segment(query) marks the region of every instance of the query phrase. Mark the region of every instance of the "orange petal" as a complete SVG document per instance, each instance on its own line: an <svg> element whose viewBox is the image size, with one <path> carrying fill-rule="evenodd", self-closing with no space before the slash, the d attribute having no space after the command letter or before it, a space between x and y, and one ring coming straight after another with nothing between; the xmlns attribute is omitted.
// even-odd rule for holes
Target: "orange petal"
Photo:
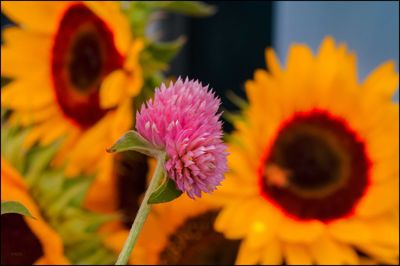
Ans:
<svg viewBox="0 0 400 266"><path fill-rule="evenodd" d="M100 103L101 107L105 109L107 108L111 108L119 104L123 99L126 95L127 77L123 70L116 70L108 75L103 81L100 90Z"/></svg>
<svg viewBox="0 0 400 266"><path fill-rule="evenodd" d="M308 222L298 221L294 220L288 217L287 217L282 220L277 232L282 240L292 243L301 242L305 242L309 243L314 241L323 233L325 229L325 225L318 221L306 221Z"/></svg>
<svg viewBox="0 0 400 266"><path fill-rule="evenodd" d="M9 108L23 110L28 110L37 109L45 107L54 102L54 96L52 91L49 87L44 84L42 79L38 78L33 78L31 79L21 80L17 80L10 83L3 87L1 91L1 106Z"/></svg>
<svg viewBox="0 0 400 266"><path fill-rule="evenodd" d="M12 20L18 24L21 24L22 26L34 31L47 33L50 34L54 33L56 30L61 17L62 12L68 7L69 3L67 2L63 2L41 1L37 2L27 1L1 1L1 10Z"/></svg>
<svg viewBox="0 0 400 266"><path fill-rule="evenodd" d="M286 261L288 265L308 265L312 264L311 256L308 249L304 246L299 244L289 244L285 243L283 248L285 256Z"/></svg>

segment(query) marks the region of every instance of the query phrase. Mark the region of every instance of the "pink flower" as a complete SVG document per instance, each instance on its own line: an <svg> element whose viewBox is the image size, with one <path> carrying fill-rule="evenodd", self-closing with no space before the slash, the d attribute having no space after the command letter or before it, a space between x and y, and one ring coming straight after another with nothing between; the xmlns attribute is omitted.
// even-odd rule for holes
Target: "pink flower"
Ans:
<svg viewBox="0 0 400 266"><path fill-rule="evenodd" d="M154 145L165 150L167 154L167 159L165 167L169 177L175 181L178 189L188 194L192 198L196 196L201 197L201 191L211 193L223 179L227 169L226 162L226 146L222 141L222 122L219 120L221 113L217 113L220 103L220 99L216 97L213 92L208 90L208 86L204 87L199 82L186 79L184 83L180 77L175 84L171 82L168 88L163 84L155 90L154 100L149 100L146 105L143 104L136 117L136 129L141 135Z"/></svg>

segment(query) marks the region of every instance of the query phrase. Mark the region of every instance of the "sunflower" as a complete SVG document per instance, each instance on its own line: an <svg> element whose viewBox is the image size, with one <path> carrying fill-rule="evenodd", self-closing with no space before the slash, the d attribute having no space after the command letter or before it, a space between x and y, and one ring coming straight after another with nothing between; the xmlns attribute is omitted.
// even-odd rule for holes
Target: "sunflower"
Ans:
<svg viewBox="0 0 400 266"><path fill-rule="evenodd" d="M243 239L236 263L241 264L357 264L367 256L378 263L398 263L399 254L398 221L399 151L398 147L399 123L398 103L392 102L391 98L398 85L398 76L391 61L380 66L361 83L357 81L355 54L348 52L344 44L336 45L332 37L326 37L321 45L318 54L314 56L306 45L296 44L290 47L286 69L281 67L272 49L266 49L266 59L269 71L257 70L253 79L244 83L249 101L242 114L234 119L235 130L229 140L229 172L220 189L212 198L222 209L214 225L216 229L230 239Z"/></svg>
<svg viewBox="0 0 400 266"><path fill-rule="evenodd" d="M101 189L93 190L93 195L92 199L97 199L90 201L90 209L102 213L119 213L120 219L106 223L101 228L99 233L102 239L103 244L110 249L118 256L128 235L129 231L140 205L141 198L146 188L146 176L149 174L148 157L138 153L129 151L117 154L113 159L111 167L111 178L107 178L101 185ZM130 260L131 265L145 260L144 254L147 254L140 248L135 248ZM107 202L112 202L112 204L103 204ZM103 192L108 190L108 194Z"/></svg>
<svg viewBox="0 0 400 266"><path fill-rule="evenodd" d="M16 214L6 214L1 216L2 232L2 239L8 239L8 242L2 244L2 264L69 264L69 260L64 256L63 245L61 238L46 222L42 216L38 207L35 202L31 197L25 184L21 176L7 161L1 158L1 200L12 200L20 202L27 207L35 219L30 218Z"/></svg>
<svg viewBox="0 0 400 266"><path fill-rule="evenodd" d="M162 228L162 238L158 241L159 245L157 249L152 250L148 248L145 250L150 250L149 256L152 260L148 262L169 265L232 265L235 261L238 251L240 241L228 239L214 229L213 225L217 216L218 210L202 199L193 200L184 195L179 198L166 204L160 204L153 207L151 215L158 222L159 226L155 227L148 226L145 230L154 234L157 228ZM151 240L148 236L149 234L144 231L144 240L142 246L147 247Z"/></svg>
<svg viewBox="0 0 400 266"><path fill-rule="evenodd" d="M217 214L217 210L204 203L194 201L184 195L178 199L168 203L153 206L152 210L141 232L137 243L133 251L129 261L132 264L161 264L166 265L215 264L232 264L235 260L239 246L239 241L234 241L226 239L222 234L215 231L213 225ZM124 243L128 236L129 228L121 223L110 223L104 229L103 233L105 237L105 245L112 249L117 253L121 251Z"/></svg>
<svg viewBox="0 0 400 266"><path fill-rule="evenodd" d="M2 200L14 200L23 203L31 212L36 219L27 218L14 214L2 215L2 260L7 264L30 264L34 263L49 264L64 264L68 262L75 264L112 264L116 259L115 253L105 247L98 233L99 227L105 223L117 218L115 215L105 215L86 210L83 206L85 195L91 183L91 178L87 177L69 179L62 169L49 168L49 164L60 145L60 141L48 146L35 146L28 150L20 149L29 130L11 126L7 121L2 125L1 146L2 166L1 170Z"/></svg>
<svg viewBox="0 0 400 266"><path fill-rule="evenodd" d="M100 173L92 189L101 188L108 177L107 171L111 169L112 156L106 154L105 149L116 139L132 126L132 96L138 95L143 82L141 68L139 64L139 54L143 45L142 39L132 37L127 19L120 9L119 2L16 2L2 1L2 11L19 25L4 29L2 50L1 71L2 76L11 78L12 82L2 88L1 97L2 107L13 110L10 120L15 124L33 127L25 142L25 147L30 147L36 142L46 145L64 136L64 143L53 162L57 166L67 162L66 172L70 177L82 172L86 174ZM88 201L97 201L96 197Z"/></svg>
<svg viewBox="0 0 400 266"><path fill-rule="evenodd" d="M240 241L232 241L225 238L213 229L213 225L218 210L206 201L202 200L193 200L183 195L172 202L152 205L152 209L140 234L129 260L130 264L206 264L232 264L235 260ZM126 240L146 187L146 180L149 181L155 168L156 163L154 159L147 158L131 152L119 154L123 157L118 157L114 171L117 177L116 195L119 207L115 211L123 212L124 218L119 221L110 222L102 227L101 232L104 244L117 254L121 251ZM96 206L100 211L102 206Z"/></svg>

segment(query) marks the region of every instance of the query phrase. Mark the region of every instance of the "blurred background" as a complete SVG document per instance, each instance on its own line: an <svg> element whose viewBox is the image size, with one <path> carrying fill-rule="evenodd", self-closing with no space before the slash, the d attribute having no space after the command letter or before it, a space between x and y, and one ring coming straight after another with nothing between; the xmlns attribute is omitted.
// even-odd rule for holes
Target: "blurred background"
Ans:
<svg viewBox="0 0 400 266"><path fill-rule="evenodd" d="M223 110L233 112L239 109L234 104L229 96L230 91L245 99L244 85L245 81L251 79L256 68L265 68L265 47L274 47L281 61L285 63L288 47L294 43L303 43L309 46L316 52L322 40L328 35L332 36L336 42L345 42L349 49L357 53L358 75L360 83L374 69L387 60L395 60L397 71L399 62L399 2L391 1L340 2L304 1L261 2L257 1L205 1L206 3L215 6L217 11L214 15L205 17L192 17L170 13L159 14L147 30L149 35L158 40L167 42L175 40L180 36L185 36L186 43L173 60L166 74L167 78L182 76L197 79L211 86L222 99ZM117 176L118 206L128 218L124 222L127 229L132 222L138 208L139 199L146 186L145 177L149 169L146 157L139 155L127 156L116 159L115 168L118 172ZM1 29L13 23L1 12ZM229 121L225 121L224 130L229 133L233 128ZM398 89L392 100L399 102L399 93Z"/></svg>
<svg viewBox="0 0 400 266"><path fill-rule="evenodd" d="M304 43L316 50L324 36L331 35L339 42L346 42L351 50L356 50L358 57L359 79L360 81L379 64L389 59L395 59L398 66L399 58L399 1L357 1L345 3L337 1L328 2L318 1L294 1L270 2L248 1L204 1L217 7L217 14L204 18L195 18L172 14L165 14L152 28L161 40L172 40L181 35L185 35L187 39L186 44L172 63L168 75L179 76L189 76L210 84L222 98L224 108L231 111L237 109L226 97L226 91L231 90L244 98L243 84L246 80L251 78L255 68L265 68L264 51L267 46L274 46L282 62L290 44L296 42ZM2 13L1 18L2 27L10 23ZM233 128L227 122L224 129L229 132ZM395 102L399 100L398 90L394 97Z"/></svg>

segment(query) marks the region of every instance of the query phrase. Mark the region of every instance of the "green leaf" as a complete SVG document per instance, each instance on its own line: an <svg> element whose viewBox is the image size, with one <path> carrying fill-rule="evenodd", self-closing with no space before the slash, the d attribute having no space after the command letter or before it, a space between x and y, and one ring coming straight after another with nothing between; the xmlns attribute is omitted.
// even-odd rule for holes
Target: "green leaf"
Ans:
<svg viewBox="0 0 400 266"><path fill-rule="evenodd" d="M249 103L243 98L234 93L233 91L229 90L226 94L226 96L233 104L241 109L246 109L249 105Z"/></svg>
<svg viewBox="0 0 400 266"><path fill-rule="evenodd" d="M131 131L126 132L119 140L108 149L107 148L107 152L121 152L131 150L139 152L144 154L147 155L156 157L159 153L160 151L157 149L145 139L138 133L133 130L129 130Z"/></svg>
<svg viewBox="0 0 400 266"><path fill-rule="evenodd" d="M148 23L149 19L150 16L153 11L147 1L131 1L128 6L126 10L126 13L129 19L131 30L134 36L139 37L143 37L145 34L145 30Z"/></svg>
<svg viewBox="0 0 400 266"><path fill-rule="evenodd" d="M191 16L196 16L200 17L204 16L208 16L212 15L216 13L216 8L213 6L204 3L199 1L151 1L152 5L156 8L170 12L186 15Z"/></svg>
<svg viewBox="0 0 400 266"><path fill-rule="evenodd" d="M2 141L1 150L2 156L4 156L10 164L20 172L23 172L27 154L27 150L22 147L23 142L28 133L28 130L22 130L18 127L6 125L2 125ZM3 134L5 135L3 138Z"/></svg>
<svg viewBox="0 0 400 266"><path fill-rule="evenodd" d="M9 213L15 213L26 216L31 218L36 219L36 218L32 216L28 209L23 205L20 203L16 201L1 201L1 215Z"/></svg>
<svg viewBox="0 0 400 266"><path fill-rule="evenodd" d="M177 39L171 42L157 43L150 43L146 48L146 50L150 52L154 60L161 62L167 63L175 56L182 46L186 41L185 37L182 36Z"/></svg>
<svg viewBox="0 0 400 266"><path fill-rule="evenodd" d="M162 71L168 69L169 63L176 55L185 42L186 38L182 36L174 41L161 43L148 42L144 49L140 55L140 60L144 76L149 76L153 75L156 71Z"/></svg>
<svg viewBox="0 0 400 266"><path fill-rule="evenodd" d="M143 74L145 77L149 76L158 71L163 71L167 69L169 65L165 62L159 61L155 59L154 58L152 54L148 51L144 50L140 55L140 62L142 66Z"/></svg>
<svg viewBox="0 0 400 266"><path fill-rule="evenodd" d="M35 146L28 152L26 157L29 161L29 166L25 173L26 181L29 187L32 187L36 181L40 178L40 174L43 173L46 168L54 157L54 156L59 149L61 143L61 139L57 140L50 145L43 147Z"/></svg>
<svg viewBox="0 0 400 266"><path fill-rule="evenodd" d="M150 196L148 200L148 204L162 203L171 201L178 197L182 194L182 191L178 190L174 181L171 179L167 177L164 181Z"/></svg>
<svg viewBox="0 0 400 266"><path fill-rule="evenodd" d="M80 198L85 193L86 193L90 185L91 181L91 179L87 178L86 179L80 178L77 182L68 187L64 188L63 187L64 191L63 194L53 202L51 206L48 206L47 211L50 217L51 216L57 216L62 212L64 208L78 197Z"/></svg>

